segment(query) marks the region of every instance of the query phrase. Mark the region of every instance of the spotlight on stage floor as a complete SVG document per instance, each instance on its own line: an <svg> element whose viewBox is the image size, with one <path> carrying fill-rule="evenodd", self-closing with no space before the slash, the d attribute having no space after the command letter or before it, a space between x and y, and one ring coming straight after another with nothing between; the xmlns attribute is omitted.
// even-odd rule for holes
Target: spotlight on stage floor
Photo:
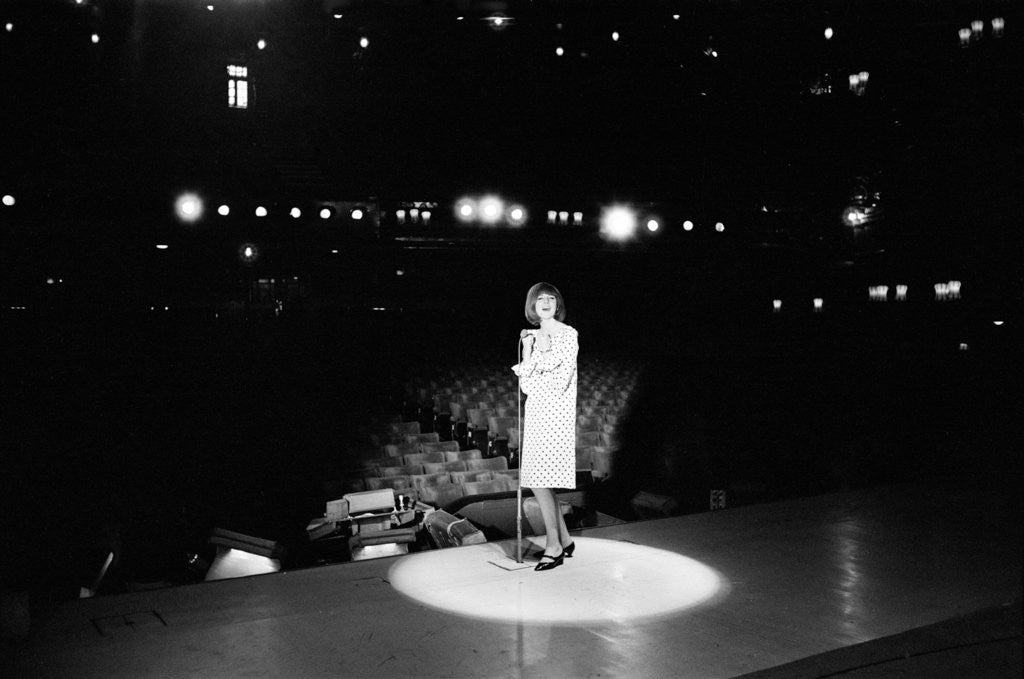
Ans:
<svg viewBox="0 0 1024 679"><path fill-rule="evenodd" d="M539 573L532 568L543 549L543 537L531 537L527 543L526 568L515 568L514 556L515 542L490 543L416 553L397 561L389 570L388 580L397 591L423 605L457 615L500 622L574 626L607 623L620 624L671 616L698 607L711 605L728 595L728 581L707 565L677 553L621 541L574 537L577 547L573 558L566 559L563 566ZM499 563L509 567L495 567Z"/></svg>

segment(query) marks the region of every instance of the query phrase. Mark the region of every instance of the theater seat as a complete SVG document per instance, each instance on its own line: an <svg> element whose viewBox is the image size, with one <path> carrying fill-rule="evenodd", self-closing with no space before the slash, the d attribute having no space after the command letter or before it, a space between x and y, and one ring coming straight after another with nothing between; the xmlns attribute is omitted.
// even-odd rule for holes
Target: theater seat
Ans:
<svg viewBox="0 0 1024 679"><path fill-rule="evenodd" d="M366 477L364 480L367 490L378 490L386 488L391 488L397 490L411 488L411 480L410 476L390 476L388 477Z"/></svg>
<svg viewBox="0 0 1024 679"><path fill-rule="evenodd" d="M426 442L440 442L439 434L435 432L430 433L424 433L413 435L408 435L404 438L406 443L416 443L418 444Z"/></svg>
<svg viewBox="0 0 1024 679"><path fill-rule="evenodd" d="M492 479L495 472L487 470L470 470L465 471L453 471L449 475L453 483L463 483L482 481L488 481Z"/></svg>
<svg viewBox="0 0 1024 679"><path fill-rule="evenodd" d="M450 451L445 453L446 461L453 462L462 460L481 459L483 458L482 452L478 449L471 449L463 451Z"/></svg>
<svg viewBox="0 0 1024 679"><path fill-rule="evenodd" d="M435 473L464 471L467 470L467 461L459 461L436 463L425 463L423 466L424 473Z"/></svg>
<svg viewBox="0 0 1024 679"><path fill-rule="evenodd" d="M384 457L395 458L401 458L409 454L413 454L421 452L419 443L401 443L397 444L386 444L383 448Z"/></svg>
<svg viewBox="0 0 1024 679"><path fill-rule="evenodd" d="M462 498L465 494L465 490L463 484L441 484L443 485L425 486L418 491L418 498L420 501L435 507L444 507Z"/></svg>
<svg viewBox="0 0 1024 679"><path fill-rule="evenodd" d="M465 493L466 496L488 494L506 492L509 486L507 480L501 479L496 480L472 482L464 483Z"/></svg>
<svg viewBox="0 0 1024 679"><path fill-rule="evenodd" d="M447 485L453 481L448 473L443 472L441 473L414 475L410 477L413 488L420 489L427 486Z"/></svg>
<svg viewBox="0 0 1024 679"><path fill-rule="evenodd" d="M426 463L431 463L446 462L446 456L444 452L438 451L437 452L423 453L417 453L403 456L403 458L405 465L416 465Z"/></svg>
<svg viewBox="0 0 1024 679"><path fill-rule="evenodd" d="M507 459L503 457L490 458L475 460L466 460L467 470L486 470L495 471L508 469Z"/></svg>
<svg viewBox="0 0 1024 679"><path fill-rule="evenodd" d="M459 444L455 441L441 441L439 442L425 442L420 444L420 451L412 451L425 453L436 452L459 452Z"/></svg>
<svg viewBox="0 0 1024 679"><path fill-rule="evenodd" d="M382 477L399 476L407 476L425 473L424 472L423 465L404 465L406 466L381 467L379 471Z"/></svg>

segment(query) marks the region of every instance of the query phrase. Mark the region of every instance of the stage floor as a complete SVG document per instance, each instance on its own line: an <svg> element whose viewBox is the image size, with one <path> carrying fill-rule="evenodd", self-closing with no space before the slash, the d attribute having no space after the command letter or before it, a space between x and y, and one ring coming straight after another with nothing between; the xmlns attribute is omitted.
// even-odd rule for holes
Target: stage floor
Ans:
<svg viewBox="0 0 1024 679"><path fill-rule="evenodd" d="M513 541L64 603L49 616L28 645L6 659L21 676L528 677L650 677L823 676L847 670L854 677L883 676L895 669L913 676L1018 676L1020 672L1022 567L1020 478L964 477L847 492L666 519L588 529L576 535L577 553L561 568L539 573L515 563Z"/></svg>

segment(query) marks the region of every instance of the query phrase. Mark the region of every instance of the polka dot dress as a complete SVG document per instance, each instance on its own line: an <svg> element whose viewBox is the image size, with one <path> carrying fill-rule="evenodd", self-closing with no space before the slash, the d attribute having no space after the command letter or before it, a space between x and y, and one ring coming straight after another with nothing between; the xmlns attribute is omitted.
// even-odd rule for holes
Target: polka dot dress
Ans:
<svg viewBox="0 0 1024 679"><path fill-rule="evenodd" d="M520 377L520 385L526 395L520 477L520 486L530 488L554 488L575 489L576 449L575 429L576 421L578 333L574 328L567 326L561 331L551 336L551 347L546 352L534 349L530 360L513 368Z"/></svg>

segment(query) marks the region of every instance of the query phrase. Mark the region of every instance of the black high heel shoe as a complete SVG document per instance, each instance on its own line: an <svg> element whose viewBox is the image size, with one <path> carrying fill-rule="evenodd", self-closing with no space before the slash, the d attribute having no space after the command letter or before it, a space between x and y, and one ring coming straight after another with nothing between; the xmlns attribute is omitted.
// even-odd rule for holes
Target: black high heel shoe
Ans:
<svg viewBox="0 0 1024 679"><path fill-rule="evenodd" d="M566 558L572 558L575 548L575 544L576 543L572 542L568 545L563 548L563 553Z"/></svg>
<svg viewBox="0 0 1024 679"><path fill-rule="evenodd" d="M557 567L563 564L565 555L565 549L557 556L551 556L544 553L540 558L540 562L536 565L535 570L540 571L549 570ZM549 559L551 562L545 562L544 559Z"/></svg>

